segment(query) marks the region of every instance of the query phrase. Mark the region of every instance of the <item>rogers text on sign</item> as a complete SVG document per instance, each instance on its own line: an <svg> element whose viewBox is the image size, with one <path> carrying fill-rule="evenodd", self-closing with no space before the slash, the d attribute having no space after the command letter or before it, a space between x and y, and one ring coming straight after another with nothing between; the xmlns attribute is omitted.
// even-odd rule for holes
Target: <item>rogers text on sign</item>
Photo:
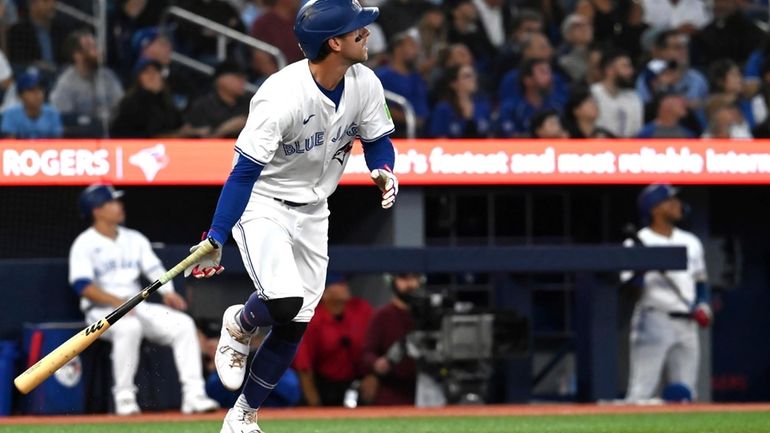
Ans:
<svg viewBox="0 0 770 433"><path fill-rule="evenodd" d="M83 149L49 149L41 151L30 149L23 150L5 149L2 156L2 168L4 176L22 176L31 177L40 175L49 176L105 176L109 171L110 167L108 159L109 153L106 149L91 150Z"/></svg>

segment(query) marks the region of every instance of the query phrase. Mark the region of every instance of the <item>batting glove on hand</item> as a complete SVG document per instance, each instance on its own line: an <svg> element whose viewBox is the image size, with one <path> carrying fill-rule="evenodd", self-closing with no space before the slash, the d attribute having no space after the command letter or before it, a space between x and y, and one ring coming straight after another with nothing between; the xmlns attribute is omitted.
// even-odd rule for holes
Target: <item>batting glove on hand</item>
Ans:
<svg viewBox="0 0 770 433"><path fill-rule="evenodd" d="M394 205L398 191L398 179L392 172L388 166L382 169L375 169L371 171L371 177L382 192L382 208L387 209Z"/></svg>
<svg viewBox="0 0 770 433"><path fill-rule="evenodd" d="M196 278L208 278L216 274L220 274L224 271L224 267L220 265L222 254L222 246L215 239L207 237L207 233L205 231L202 236L202 241L198 244L190 248L190 252L192 253L206 243L213 242L216 244L216 249L202 258L197 262L185 269L184 273L184 277L192 275Z"/></svg>
<svg viewBox="0 0 770 433"><path fill-rule="evenodd" d="M713 320L713 313L708 303L702 302L697 304L694 308L692 312L693 319L697 322L700 327L705 328L710 326Z"/></svg>

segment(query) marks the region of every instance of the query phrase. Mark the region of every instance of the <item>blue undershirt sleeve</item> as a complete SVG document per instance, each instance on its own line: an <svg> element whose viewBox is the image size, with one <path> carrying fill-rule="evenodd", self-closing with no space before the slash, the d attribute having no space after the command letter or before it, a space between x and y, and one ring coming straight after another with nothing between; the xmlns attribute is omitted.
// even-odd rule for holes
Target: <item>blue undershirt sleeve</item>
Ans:
<svg viewBox="0 0 770 433"><path fill-rule="evenodd" d="M364 154L367 167L371 170L387 167L392 170L394 166L395 156L393 145L389 137L385 135L371 142L362 141Z"/></svg>
<svg viewBox="0 0 770 433"><path fill-rule="evenodd" d="M92 284L92 280L86 278L82 278L77 280L72 284L72 288L76 293L76 294L80 296L84 290L88 285Z"/></svg>
<svg viewBox="0 0 770 433"><path fill-rule="evenodd" d="M710 288L707 282L696 282L696 297L695 304L704 303L710 303Z"/></svg>
<svg viewBox="0 0 770 433"><path fill-rule="evenodd" d="M240 218L246 208L254 185L265 166L240 156L224 185L219 198L210 229L208 234L222 245L225 243L234 225Z"/></svg>

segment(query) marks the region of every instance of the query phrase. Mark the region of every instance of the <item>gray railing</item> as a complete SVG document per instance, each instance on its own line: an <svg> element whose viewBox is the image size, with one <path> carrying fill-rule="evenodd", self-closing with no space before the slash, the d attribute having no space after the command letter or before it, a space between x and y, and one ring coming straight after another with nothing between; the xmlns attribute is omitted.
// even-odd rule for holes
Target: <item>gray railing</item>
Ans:
<svg viewBox="0 0 770 433"><path fill-rule="evenodd" d="M403 96L391 91L385 90L385 99L394 102L402 107L405 115L406 129L406 138L415 138L416 134L416 116L411 103Z"/></svg>
<svg viewBox="0 0 770 433"><path fill-rule="evenodd" d="M176 6L172 6L164 11L160 22L162 26L166 25L169 17L175 17L212 31L218 34L217 51L217 58L221 61L226 58L226 45L227 40L232 40L268 53L276 59L276 63L279 69L284 67L287 64L285 56L279 48L253 37L231 29L221 24L199 15L195 14ZM184 56L180 54L176 57L178 59Z"/></svg>

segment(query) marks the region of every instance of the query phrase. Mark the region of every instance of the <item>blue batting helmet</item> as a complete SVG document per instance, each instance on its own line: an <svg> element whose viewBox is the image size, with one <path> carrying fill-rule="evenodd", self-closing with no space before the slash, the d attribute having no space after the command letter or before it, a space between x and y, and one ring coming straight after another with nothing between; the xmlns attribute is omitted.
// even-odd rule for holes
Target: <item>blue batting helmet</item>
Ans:
<svg viewBox="0 0 770 433"><path fill-rule="evenodd" d="M302 5L297 14L294 27L294 31L300 46L306 57L311 61L316 58L323 44L330 38L341 35L366 26L374 22L379 13L379 9L375 7L362 7L357 0L308 0Z"/></svg>
<svg viewBox="0 0 770 433"><path fill-rule="evenodd" d="M664 201L674 197L678 194L678 189L666 184L655 183L648 186L639 194L637 202L640 217L643 222L648 223L650 219L652 210L659 204Z"/></svg>
<svg viewBox="0 0 770 433"><path fill-rule="evenodd" d="M92 210L100 207L104 204L109 201L115 200L123 196L123 191L116 191L111 185L95 184L85 189L80 195L79 200L79 206L82 217L87 217L91 215Z"/></svg>

